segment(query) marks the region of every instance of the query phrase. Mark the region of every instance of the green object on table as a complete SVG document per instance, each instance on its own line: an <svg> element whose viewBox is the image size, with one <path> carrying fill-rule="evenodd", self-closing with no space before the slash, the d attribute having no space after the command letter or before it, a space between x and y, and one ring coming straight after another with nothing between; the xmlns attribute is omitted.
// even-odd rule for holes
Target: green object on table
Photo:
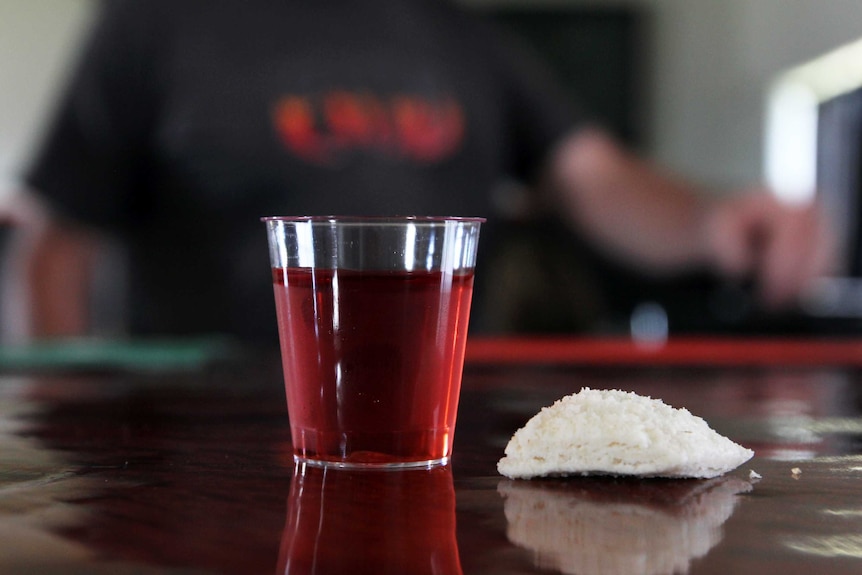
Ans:
<svg viewBox="0 0 862 575"><path fill-rule="evenodd" d="M198 369L214 361L230 359L236 355L237 349L228 339L217 338L130 340L78 339L37 342L28 344L0 346L0 370L34 370L91 369L96 370L109 369L155 371L186 370Z"/></svg>

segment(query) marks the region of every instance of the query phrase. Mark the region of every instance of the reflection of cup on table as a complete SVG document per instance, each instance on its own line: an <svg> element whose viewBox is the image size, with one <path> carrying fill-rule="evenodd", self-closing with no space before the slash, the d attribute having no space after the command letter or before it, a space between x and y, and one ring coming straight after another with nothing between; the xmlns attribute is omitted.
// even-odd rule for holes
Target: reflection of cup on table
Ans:
<svg viewBox="0 0 862 575"><path fill-rule="evenodd" d="M463 364L477 245L481 218L421 218L298 217L294 218L263 218L267 225L287 399L295 458L313 463L349 467L399 467L428 466L448 462L451 453Z"/></svg>
<svg viewBox="0 0 862 575"><path fill-rule="evenodd" d="M313 466L297 463L288 501L287 517L279 556L278 574L402 574L461 575L456 533L455 494L450 466L410 470L402 473L372 472Z"/></svg>

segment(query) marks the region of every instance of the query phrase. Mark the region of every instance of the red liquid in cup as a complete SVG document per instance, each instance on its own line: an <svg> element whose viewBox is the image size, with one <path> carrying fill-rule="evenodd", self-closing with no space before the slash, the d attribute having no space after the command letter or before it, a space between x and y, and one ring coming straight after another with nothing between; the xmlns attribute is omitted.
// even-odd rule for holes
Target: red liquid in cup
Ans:
<svg viewBox="0 0 862 575"><path fill-rule="evenodd" d="M410 271L389 272L340 270L273 269L273 279L294 452L298 457L324 461L361 464L432 462L448 459L451 451L461 379L473 282L472 271L455 275L440 272Z"/></svg>

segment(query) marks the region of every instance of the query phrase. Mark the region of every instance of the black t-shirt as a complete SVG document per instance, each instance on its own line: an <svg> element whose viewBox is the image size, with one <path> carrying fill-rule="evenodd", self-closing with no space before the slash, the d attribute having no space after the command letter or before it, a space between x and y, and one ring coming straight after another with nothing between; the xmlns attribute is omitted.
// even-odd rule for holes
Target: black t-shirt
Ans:
<svg viewBox="0 0 862 575"><path fill-rule="evenodd" d="M253 0L113 0L106 5L28 182L62 215L116 234L128 247L131 263L132 330L138 334L230 333L250 340L275 340L276 331L265 231L258 217L269 215L367 214L493 216L491 192L505 177L530 180L553 145L576 125L577 116L549 79L526 55L500 40L492 29L441 0Z"/></svg>

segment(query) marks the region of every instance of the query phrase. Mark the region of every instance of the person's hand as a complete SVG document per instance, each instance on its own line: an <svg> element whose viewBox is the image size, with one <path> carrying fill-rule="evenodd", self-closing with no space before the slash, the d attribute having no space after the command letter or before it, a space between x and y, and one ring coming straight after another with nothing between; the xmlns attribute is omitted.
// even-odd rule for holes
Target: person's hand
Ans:
<svg viewBox="0 0 862 575"><path fill-rule="evenodd" d="M722 273L732 278L753 278L762 303L768 309L777 309L795 305L813 279L827 274L834 269L836 244L819 205L814 202L802 205L785 204L767 190L758 189L718 200L709 212L703 231L706 236L706 245L712 261Z"/></svg>

